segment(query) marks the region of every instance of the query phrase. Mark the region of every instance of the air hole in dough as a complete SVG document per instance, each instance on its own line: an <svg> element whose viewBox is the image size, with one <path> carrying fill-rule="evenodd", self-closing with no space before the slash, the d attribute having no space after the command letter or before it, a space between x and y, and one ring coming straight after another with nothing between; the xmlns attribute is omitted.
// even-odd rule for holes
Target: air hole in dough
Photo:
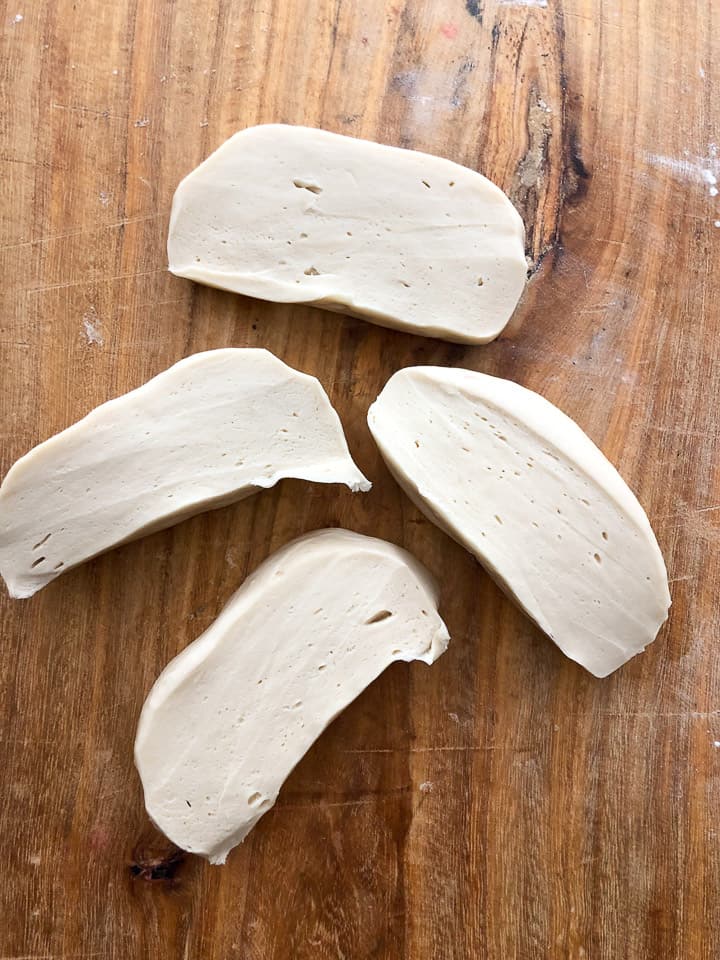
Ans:
<svg viewBox="0 0 720 960"><path fill-rule="evenodd" d="M369 625L384 621L385 620L392 616L392 612L388 610L381 610L365 621L365 625Z"/></svg>
<svg viewBox="0 0 720 960"><path fill-rule="evenodd" d="M294 179L293 183L296 188L308 190L310 192L316 195L322 193L322 188L315 184L298 179Z"/></svg>

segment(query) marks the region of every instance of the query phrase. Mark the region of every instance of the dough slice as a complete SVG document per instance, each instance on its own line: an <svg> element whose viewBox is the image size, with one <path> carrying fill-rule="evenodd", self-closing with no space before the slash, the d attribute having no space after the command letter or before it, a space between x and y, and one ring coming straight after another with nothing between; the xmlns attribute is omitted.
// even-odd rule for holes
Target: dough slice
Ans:
<svg viewBox="0 0 720 960"><path fill-rule="evenodd" d="M291 368L264 349L224 349L200 353L184 359L139 388L96 408L82 420L36 447L13 465L0 488L0 571L12 597L27 598L67 570L123 542L172 525L199 512L233 502L288 477L326 483L344 483L354 491L369 489L371 485L352 462L338 417L318 380Z"/></svg>
<svg viewBox="0 0 720 960"><path fill-rule="evenodd" d="M215 622L165 668L153 687L142 710L134 749L150 818L175 844L219 864L273 805L284 780L328 724L394 660L421 660L429 664L445 651L450 636L437 611L436 588L426 571L405 551L384 541L337 529L327 529L304 536L272 555L237 591Z"/></svg>
<svg viewBox="0 0 720 960"><path fill-rule="evenodd" d="M499 335L513 312L525 286L524 228L520 216L502 191L479 173L442 158L303 127L264 124L236 133L179 184L174 198L168 240L169 270L178 276L247 295L285 303L310 303L319 307L359 315L381 325L462 343L484 343Z"/></svg>
<svg viewBox="0 0 720 960"><path fill-rule="evenodd" d="M650 643L667 617L670 599L664 562L645 512L615 469L575 423L544 398L512 382L463 369L417 367L400 370L388 382L368 414L369 427L390 470L414 502L435 523L475 555L497 581L566 654L600 678L612 672Z"/></svg>

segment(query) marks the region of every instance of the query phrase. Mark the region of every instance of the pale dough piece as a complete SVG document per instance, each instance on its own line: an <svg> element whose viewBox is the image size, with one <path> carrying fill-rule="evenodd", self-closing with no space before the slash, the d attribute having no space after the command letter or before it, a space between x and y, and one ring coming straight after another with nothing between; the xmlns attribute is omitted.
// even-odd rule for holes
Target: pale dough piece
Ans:
<svg viewBox="0 0 720 960"><path fill-rule="evenodd" d="M282 125L262 125L236 133L181 182L174 196L168 242L169 269L176 275L243 294L284 303L311 303L318 307L355 314L382 325L458 342L483 343L499 336L524 290L527 269L522 219L500 189L480 174L446 159L308 128Z"/></svg>
<svg viewBox="0 0 720 960"><path fill-rule="evenodd" d="M421 660L430 665L445 650L450 637L437 611L436 587L425 570L405 551L384 541L333 528L306 535L272 555L237 591L215 622L163 670L143 706L136 739L135 760L143 784L147 811L154 822L176 845L220 863L274 804L282 783L327 725L393 661Z"/></svg>
<svg viewBox="0 0 720 960"><path fill-rule="evenodd" d="M31 450L12 466L0 488L0 570L12 597L27 598L65 571L123 542L172 525L199 512L228 504L288 477L324 483L343 483L354 491L370 489L370 484L352 462L338 417L318 380L293 369L264 349L224 349L200 353L184 359L137 389L98 407L80 421Z"/></svg>
<svg viewBox="0 0 720 960"><path fill-rule="evenodd" d="M433 367L406 368L393 375L369 411L368 424L388 466L406 492L429 518L475 555L497 581L566 654L600 678L612 672L650 643L667 617L670 601L665 564L644 510L612 465L574 422L544 398L512 382L468 370Z"/></svg>

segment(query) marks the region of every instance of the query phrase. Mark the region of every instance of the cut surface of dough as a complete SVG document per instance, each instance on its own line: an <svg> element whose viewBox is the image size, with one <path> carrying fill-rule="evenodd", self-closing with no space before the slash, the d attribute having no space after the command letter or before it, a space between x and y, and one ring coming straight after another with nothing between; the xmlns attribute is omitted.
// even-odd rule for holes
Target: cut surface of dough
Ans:
<svg viewBox="0 0 720 960"><path fill-rule="evenodd" d="M168 241L169 269L176 275L246 295L286 303L304 303L357 315L382 325L458 342L485 343L498 335L509 320L524 289L527 270L522 219L503 192L481 174L443 158L299 126L261 125L237 132L180 183L174 196Z"/></svg>
<svg viewBox="0 0 720 960"><path fill-rule="evenodd" d="M651 643L667 616L670 600L664 561L646 514L616 470L578 425L543 397L513 382L468 370L437 367L409 367L394 374L368 412L369 427L391 472L414 502L436 524L475 555L496 580L567 655L601 678L612 672Z"/></svg>
<svg viewBox="0 0 720 960"><path fill-rule="evenodd" d="M212 625L165 668L147 697L139 722L135 748L136 763L143 785L147 810L154 823L179 847L220 863L273 805L284 780L328 724L394 660L433 662L446 648L449 636L438 613L436 587L423 567L407 552L387 542L339 529L327 529L308 534L273 554L241 586Z"/></svg>
<svg viewBox="0 0 720 960"><path fill-rule="evenodd" d="M324 483L343 483L354 491L370 489L370 485L352 461L338 417L318 380L295 370L264 349L240 348L201 352L179 362L134 391L99 406L80 421L32 449L12 466L0 487L0 570L12 597L28 597L67 570L119 544L170 525L209 508L223 506L288 477Z"/></svg>

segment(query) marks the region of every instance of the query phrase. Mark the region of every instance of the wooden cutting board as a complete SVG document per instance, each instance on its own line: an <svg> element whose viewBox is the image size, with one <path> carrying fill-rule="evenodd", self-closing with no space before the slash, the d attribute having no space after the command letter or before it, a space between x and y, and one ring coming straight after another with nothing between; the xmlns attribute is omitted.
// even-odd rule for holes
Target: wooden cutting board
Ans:
<svg viewBox="0 0 720 960"><path fill-rule="evenodd" d="M2 473L29 447L194 351L223 346L263 345L292 365L319 376L342 417L354 456L375 485L367 497L295 481L119 549L61 578L29 601L1 600L0 958L32 960L71 958L494 960L652 960L714 958L720 954L719 447L720 205L713 179L720 174L720 34L713 0L399 0L393 2L230 0L18 0L3 9L2 32L0 415ZM168 275L164 249L171 196L179 180L232 132L267 120L303 123L447 156L487 174L507 191L525 218L533 276L513 323L497 343L472 349L417 338L310 308L276 306L192 285ZM435 667L394 665L334 723L291 775L275 807L222 869L178 852L149 825L131 757L136 722L145 695L164 663L207 627L250 570L293 536L326 525L340 525L406 545L438 576L453 644ZM619 468L649 513L668 563L674 602L670 623L646 653L603 682L564 657L507 601L471 557L423 518L388 476L365 426L366 409L394 369L416 363L454 364L508 377L541 392L577 420Z"/></svg>

